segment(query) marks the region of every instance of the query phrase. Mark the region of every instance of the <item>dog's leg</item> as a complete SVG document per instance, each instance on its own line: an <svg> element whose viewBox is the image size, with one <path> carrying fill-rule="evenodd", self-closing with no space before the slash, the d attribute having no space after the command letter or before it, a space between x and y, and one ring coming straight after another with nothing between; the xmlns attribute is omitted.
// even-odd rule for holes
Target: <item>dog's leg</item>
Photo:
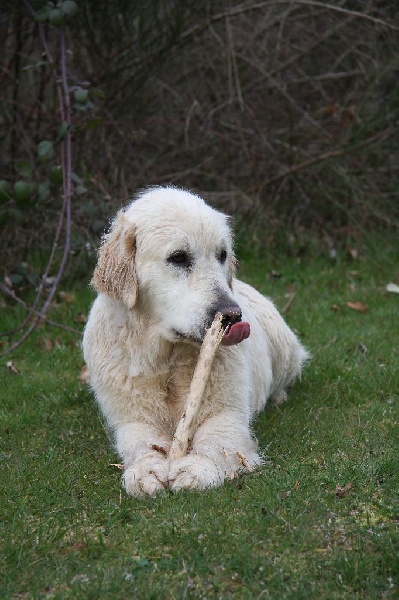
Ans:
<svg viewBox="0 0 399 600"><path fill-rule="evenodd" d="M232 478L240 470L250 470L261 464L262 460L257 451L257 445L252 437L244 415L226 411L215 416L208 418L197 430L194 437L191 452L184 457L171 461L169 473L169 485L172 490L177 491L183 488L191 488L204 489L208 487L215 487L222 484L225 478Z"/></svg>
<svg viewBox="0 0 399 600"><path fill-rule="evenodd" d="M168 485L169 462L167 456L172 440L161 434L152 426L138 422L131 422L117 428L115 434L117 450L123 460L124 468L123 480L127 493L134 496L141 496L147 494L154 497L157 492L165 489Z"/></svg>

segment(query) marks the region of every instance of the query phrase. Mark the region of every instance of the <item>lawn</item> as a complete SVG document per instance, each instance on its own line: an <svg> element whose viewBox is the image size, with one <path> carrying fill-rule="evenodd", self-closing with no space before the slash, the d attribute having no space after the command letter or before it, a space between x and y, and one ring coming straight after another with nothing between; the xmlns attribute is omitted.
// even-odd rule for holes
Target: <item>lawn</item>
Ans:
<svg viewBox="0 0 399 600"><path fill-rule="evenodd" d="M155 499L133 499L126 496L120 485L119 460L113 450L90 392L78 378L83 361L76 336L44 325L11 357L3 358L0 366L1 554L0 598L11 599L34 598L138 598L151 599L212 598L275 599L398 598L398 435L397 424L399 391L399 295L385 291L387 282L399 283L399 243L395 235L358 245L358 256L341 251L333 261L321 250L316 257L309 251L299 260L281 251L257 257L242 251L239 276L273 298L314 356L283 406L267 408L253 426L268 462L254 473L226 483L220 488L203 492L162 493ZM86 281L72 283L67 290L76 296L73 302L62 301L52 308L50 318L75 325L88 310L92 299ZM5 331L20 322L23 309L8 302L0 314L0 330ZM11 358L19 374L7 371L6 362Z"/></svg>

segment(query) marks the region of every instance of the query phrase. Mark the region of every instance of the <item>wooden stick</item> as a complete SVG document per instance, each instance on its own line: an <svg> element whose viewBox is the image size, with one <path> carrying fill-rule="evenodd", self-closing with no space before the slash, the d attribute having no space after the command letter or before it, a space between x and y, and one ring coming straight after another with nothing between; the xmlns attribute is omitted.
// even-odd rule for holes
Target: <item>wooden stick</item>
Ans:
<svg viewBox="0 0 399 600"><path fill-rule="evenodd" d="M190 446L194 433L197 417L210 375L215 355L225 331L222 324L222 317L221 313L217 313L211 326L208 330L204 338L201 348L198 360L192 379L187 400L186 408L177 426L169 453L169 458L172 459L180 458L186 454Z"/></svg>

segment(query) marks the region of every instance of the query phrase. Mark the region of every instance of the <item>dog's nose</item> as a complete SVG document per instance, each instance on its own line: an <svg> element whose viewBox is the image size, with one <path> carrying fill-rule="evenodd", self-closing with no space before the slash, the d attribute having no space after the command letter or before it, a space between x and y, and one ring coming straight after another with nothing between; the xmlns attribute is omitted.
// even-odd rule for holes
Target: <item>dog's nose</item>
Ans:
<svg viewBox="0 0 399 600"><path fill-rule="evenodd" d="M237 304L228 304L222 303L218 305L217 304L215 313L220 312L223 318L223 324L226 326L230 326L236 323L241 321L242 317L242 312L240 308Z"/></svg>

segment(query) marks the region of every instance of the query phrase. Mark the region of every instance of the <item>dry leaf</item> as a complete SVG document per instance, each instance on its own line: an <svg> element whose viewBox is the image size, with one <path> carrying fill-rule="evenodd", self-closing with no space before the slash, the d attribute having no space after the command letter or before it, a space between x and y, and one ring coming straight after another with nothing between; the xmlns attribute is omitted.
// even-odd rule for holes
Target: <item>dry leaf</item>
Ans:
<svg viewBox="0 0 399 600"><path fill-rule="evenodd" d="M44 341L44 343L46 350L51 351L53 349L54 345L54 344L53 340L49 339L50 338L45 338Z"/></svg>
<svg viewBox="0 0 399 600"><path fill-rule="evenodd" d="M331 311L334 312L338 312L339 308L337 304L333 304L331 307Z"/></svg>
<svg viewBox="0 0 399 600"><path fill-rule="evenodd" d="M359 254L357 249L355 248L350 248L348 251L349 256L354 260L356 260L358 258Z"/></svg>
<svg viewBox="0 0 399 600"><path fill-rule="evenodd" d="M85 541L81 540L82 541L77 541L72 545L71 545L69 549L75 551L80 551L86 548L87 548L87 544Z"/></svg>
<svg viewBox="0 0 399 600"><path fill-rule="evenodd" d="M7 369L8 369L10 373L12 373L16 375L20 374L19 370L18 370L13 362L14 361L9 361L6 363Z"/></svg>
<svg viewBox="0 0 399 600"><path fill-rule="evenodd" d="M339 498L341 498L345 496L351 488L353 483L349 482L342 487L341 486L337 484L335 490L335 495Z"/></svg>
<svg viewBox="0 0 399 600"><path fill-rule="evenodd" d="M362 302L358 301L354 302L347 302L346 305L350 308L359 312L363 312L364 313L368 312L368 306Z"/></svg>
<svg viewBox="0 0 399 600"><path fill-rule="evenodd" d="M270 271L270 276L277 279L281 278L281 276L282 276L280 272L273 270Z"/></svg>
<svg viewBox="0 0 399 600"><path fill-rule="evenodd" d="M60 300L69 304L73 304L75 301L75 295L71 293L63 291L60 291L58 294Z"/></svg>
<svg viewBox="0 0 399 600"><path fill-rule="evenodd" d="M389 282L386 286L386 290L387 292L399 294L399 285Z"/></svg>
<svg viewBox="0 0 399 600"><path fill-rule="evenodd" d="M90 374L89 369L86 364L81 369L80 373L79 378L81 382L89 385L90 381Z"/></svg>
<svg viewBox="0 0 399 600"><path fill-rule="evenodd" d="M82 314L76 315L73 319L73 321L76 323L86 324L87 320L87 316L85 314L81 313Z"/></svg>
<svg viewBox="0 0 399 600"><path fill-rule="evenodd" d="M111 463L107 466L111 467L115 467L119 469L120 470L124 470L124 466L123 464L115 463Z"/></svg>
<svg viewBox="0 0 399 600"><path fill-rule="evenodd" d="M13 285L11 280L8 275L5 275L4 278L4 283L7 288L12 289Z"/></svg>

